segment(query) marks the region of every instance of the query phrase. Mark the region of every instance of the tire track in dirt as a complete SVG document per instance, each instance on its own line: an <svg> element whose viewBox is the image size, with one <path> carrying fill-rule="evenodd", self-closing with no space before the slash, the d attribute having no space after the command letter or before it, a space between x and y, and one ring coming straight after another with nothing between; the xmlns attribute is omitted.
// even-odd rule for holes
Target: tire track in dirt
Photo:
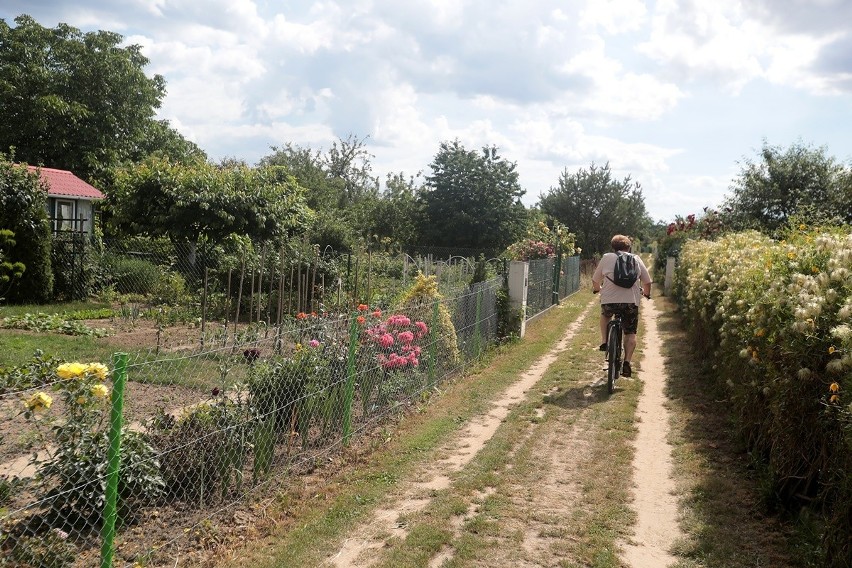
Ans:
<svg viewBox="0 0 852 568"><path fill-rule="evenodd" d="M637 425L638 432L635 442L634 473L634 500L633 507L637 514L634 538L624 545L623 560L633 568L661 568L677 561L669 552L673 543L682 535L678 523L678 506L672 474L672 462L671 447L667 442L669 417L664 390L666 377L661 350L661 339L657 325L658 312L652 302L647 302L642 311L645 334L641 375L644 381L644 388L638 402L637 414L638 418Z"/></svg>
<svg viewBox="0 0 852 568"><path fill-rule="evenodd" d="M511 410L542 377L548 368L567 347L582 324L590 306L573 322L552 349L521 375L520 379L507 389L492 405L489 411L484 415L473 418L465 428L450 443L436 451L436 455L445 456L419 472L413 478L425 481L404 483L394 505L376 510L367 521L353 532L343 543L340 549L328 559L327 565L337 568L368 568L377 560L375 552L384 547L386 542L393 537L404 539L408 532L403 517L422 510L428 505L434 493L451 486L453 475L462 470L487 443ZM450 556L448 551L444 551L436 559L439 565Z"/></svg>

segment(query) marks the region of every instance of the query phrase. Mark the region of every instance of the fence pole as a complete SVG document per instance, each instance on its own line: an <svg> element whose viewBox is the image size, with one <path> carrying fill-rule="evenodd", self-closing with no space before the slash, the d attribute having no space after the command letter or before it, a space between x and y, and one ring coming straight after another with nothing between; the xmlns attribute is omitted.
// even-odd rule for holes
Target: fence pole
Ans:
<svg viewBox="0 0 852 568"><path fill-rule="evenodd" d="M123 413L124 391L126 380L126 372L128 355L124 353L114 353L113 358L114 369L113 374L114 383L112 393L112 406L110 420L107 475L107 481L103 514L101 561L101 568L112 568L115 550L114 542L117 513L117 500L119 476L121 435Z"/></svg>
<svg viewBox="0 0 852 568"><path fill-rule="evenodd" d="M475 351L478 358L481 354L481 322L482 292L482 286L480 282L478 285L475 316L474 345Z"/></svg>
<svg viewBox="0 0 852 568"><path fill-rule="evenodd" d="M560 303L560 276L562 260L562 255L561 246L557 245L557 250L554 262L553 288L552 295L552 304L556 305Z"/></svg>
<svg viewBox="0 0 852 568"><path fill-rule="evenodd" d="M432 335L432 339L429 345L429 357L428 374L430 385L434 385L435 381L436 347L437 349L437 326L439 314L439 300L434 300L431 326L430 331Z"/></svg>
<svg viewBox="0 0 852 568"><path fill-rule="evenodd" d="M352 432L352 409L354 397L356 373L356 369L355 360L359 334L359 329L357 317L353 315L350 322L348 354L347 357L347 374L345 388L345 396L343 414L343 444L348 447Z"/></svg>
<svg viewBox="0 0 852 568"><path fill-rule="evenodd" d="M202 305L201 337L201 348L203 351L205 344L206 321L207 315L208 291L208 284L209 268L205 265L204 271ZM205 264L207 259L205 257Z"/></svg>

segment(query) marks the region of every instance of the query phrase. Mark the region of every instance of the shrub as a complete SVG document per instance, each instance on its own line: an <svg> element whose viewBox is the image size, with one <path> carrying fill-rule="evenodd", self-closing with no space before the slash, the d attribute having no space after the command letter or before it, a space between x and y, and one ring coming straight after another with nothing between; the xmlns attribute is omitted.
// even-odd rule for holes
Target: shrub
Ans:
<svg viewBox="0 0 852 568"><path fill-rule="evenodd" d="M51 382L53 391L63 401L63 417L50 416L53 398L43 390L33 393L23 401L25 418L30 419L40 432L46 458L35 456L33 461L45 492L43 498L50 508L68 520L97 516L102 512L106 487L105 473L108 456L108 402L110 389L107 385L108 368L100 363L64 363L55 368ZM127 519L140 507L157 499L163 487L159 466L152 448L142 434L125 429L122 433L120 460L122 473L118 487L120 519ZM47 424L52 426L48 431L44 431Z"/></svg>
<svg viewBox="0 0 852 568"><path fill-rule="evenodd" d="M112 285L119 294L138 294L147 295L151 293L161 277L162 268L153 263L146 260L107 252L102 255L100 260L101 266L104 271L104 285Z"/></svg>
<svg viewBox="0 0 852 568"><path fill-rule="evenodd" d="M241 400L232 401L217 389L214 401L198 405L184 415L176 418L162 411L148 424L152 442L161 457L161 467L166 496L170 499L191 499L204 503L225 497L232 488L239 493L243 482L243 471L251 440L250 436L251 418L246 404Z"/></svg>
<svg viewBox="0 0 852 568"><path fill-rule="evenodd" d="M739 426L753 454L767 461L773 478L773 498L792 511L809 505L824 513L826 528L823 536L824 566L847 566L852 554L848 537L852 528L849 505L852 496L852 406L848 397L852 389L852 238L848 229L813 230L803 225L788 228L782 240L774 241L755 232L729 234L716 241L690 241L682 248L676 289L685 315L714 362L739 419Z"/></svg>
<svg viewBox="0 0 852 568"><path fill-rule="evenodd" d="M442 297L438 290L437 282L434 276L425 276L419 274L409 289L402 296L399 309L408 315L412 320L425 322L431 332L430 341L423 346L424 350L432 348L431 344L435 343L434 348L438 354L435 362L435 372L440 376L455 369L460 361L460 354L457 342L457 336L451 315L444 303L440 301ZM437 304L437 314L434 312Z"/></svg>
<svg viewBox="0 0 852 568"><path fill-rule="evenodd" d="M13 158L0 153L0 228L14 232L14 244L7 247L5 251L11 259L24 265L25 269L19 278L16 278L6 295L6 300L16 303L46 303L52 299L53 287L53 272L51 266L51 233L46 211L47 190L37 173L28 171L26 167L13 164Z"/></svg>

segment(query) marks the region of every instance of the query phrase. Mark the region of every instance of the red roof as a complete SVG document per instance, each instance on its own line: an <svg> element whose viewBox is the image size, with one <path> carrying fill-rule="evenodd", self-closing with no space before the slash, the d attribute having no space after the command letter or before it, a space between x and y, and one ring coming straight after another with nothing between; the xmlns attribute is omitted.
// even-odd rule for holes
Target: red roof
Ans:
<svg viewBox="0 0 852 568"><path fill-rule="evenodd" d="M30 171L40 170L42 179L46 182L49 188L49 196L63 196L87 199L105 199L105 195L97 189L76 176L70 171L43 167L27 166Z"/></svg>

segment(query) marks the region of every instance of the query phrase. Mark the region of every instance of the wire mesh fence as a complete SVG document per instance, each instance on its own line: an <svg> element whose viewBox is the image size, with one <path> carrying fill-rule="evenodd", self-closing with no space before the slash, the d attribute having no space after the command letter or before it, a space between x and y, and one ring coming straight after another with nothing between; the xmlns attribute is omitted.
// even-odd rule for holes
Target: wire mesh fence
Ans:
<svg viewBox="0 0 852 568"><path fill-rule="evenodd" d="M0 566L95 566L108 554L116 566L170 566L177 555L212 547L222 526L244 523L252 502L311 470L412 404L428 397L447 377L456 374L498 340L498 297L506 282L502 275L471 284L475 272L498 273L504 264L449 256L443 259L402 255L340 255L308 249L237 248L232 252L141 241L85 248L83 265L86 293L109 299L110 346L127 353L126 366L103 360L65 361L39 354L26 364L0 372ZM565 296L580 285L573 258L561 266L568 277L556 280L553 258L530 267L530 295L542 309L552 304L554 285ZM120 461L120 468L109 468L110 458ZM110 522L115 522L117 537L111 537ZM111 487L116 506L109 509ZM108 474L120 471L112 485ZM127 381L116 379L125 368Z"/></svg>

